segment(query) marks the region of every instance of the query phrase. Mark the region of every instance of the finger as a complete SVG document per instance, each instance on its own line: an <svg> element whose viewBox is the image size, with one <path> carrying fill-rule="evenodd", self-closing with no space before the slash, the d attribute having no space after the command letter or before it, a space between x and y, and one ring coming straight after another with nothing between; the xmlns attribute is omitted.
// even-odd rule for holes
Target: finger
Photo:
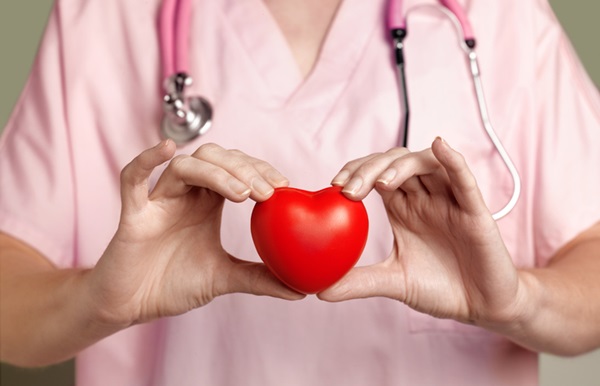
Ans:
<svg viewBox="0 0 600 386"><path fill-rule="evenodd" d="M393 148L384 153L364 158L360 160L347 164L344 170L350 171L350 176L345 183L340 186L343 186L342 192L348 197L355 200L362 200L375 186L375 184L382 172L389 168L390 164L399 157L401 157L409 151L404 148Z"/></svg>
<svg viewBox="0 0 600 386"><path fill-rule="evenodd" d="M436 195L453 196L450 186L450 183L447 174L441 166L435 171L429 174L420 176L421 181L427 190L431 195Z"/></svg>
<svg viewBox="0 0 600 386"><path fill-rule="evenodd" d="M413 153L409 153L393 161L386 170L381 173L377 180L378 187L384 190L392 191L397 189L401 189L410 194L428 192L428 190L421 180L421 177L434 173L438 169L440 165L430 148L422 151Z"/></svg>
<svg viewBox="0 0 600 386"><path fill-rule="evenodd" d="M298 300L302 299L306 296L289 288L273 275L264 264L249 262L230 257L232 262L226 280L220 281L220 288L216 290L218 294L237 293L245 293L262 296L270 296L288 300Z"/></svg>
<svg viewBox="0 0 600 386"><path fill-rule="evenodd" d="M405 181L399 188L409 195L413 195L425 193L429 193L427 189L421 180L420 176L414 176Z"/></svg>
<svg viewBox="0 0 600 386"><path fill-rule="evenodd" d="M287 187L289 184L289 180L270 164L268 162L256 159L254 159L254 167L263 177L266 181L276 188L283 187Z"/></svg>
<svg viewBox="0 0 600 386"><path fill-rule="evenodd" d="M181 155L172 159L168 166L159 179L155 187L150 196L151 199L162 197L172 198L184 195L194 187L206 188L217 193L231 201L240 202L248 198L251 191L250 187L220 167L208 162L203 161L190 156Z"/></svg>
<svg viewBox="0 0 600 386"><path fill-rule="evenodd" d="M141 207L147 202L149 189L148 186L148 180L152 172L155 168L173 157L176 147L175 143L170 140L165 140L153 147L144 151L136 157L127 165L123 169L120 176L121 185L121 195L124 207L135 210Z"/></svg>
<svg viewBox="0 0 600 386"><path fill-rule="evenodd" d="M475 178L469 169L463 156L451 148L445 141L439 137L432 143L432 151L443 167L448 175L452 192L459 206L468 213L475 214L485 214L489 212L484 202Z"/></svg>
<svg viewBox="0 0 600 386"><path fill-rule="evenodd" d="M404 301L405 289L403 285L404 281L401 278L401 273L391 268L388 261L365 267L356 267L349 271L347 275L331 287L317 294L318 299L330 302L338 302L353 299L383 296L397 300Z"/></svg>
<svg viewBox="0 0 600 386"><path fill-rule="evenodd" d="M239 180L251 188L250 197L257 201L263 201L270 197L273 193L275 188L280 187L287 186L289 182L286 178L267 162L251 157L238 150L227 150L216 144L205 144L198 149L192 156L201 160L211 163L220 167Z"/></svg>
<svg viewBox="0 0 600 386"><path fill-rule="evenodd" d="M332 179L331 184L335 186L344 186L349 180L352 175L361 165L370 160L376 157L381 155L381 153L375 153L349 162L345 164L335 177Z"/></svg>

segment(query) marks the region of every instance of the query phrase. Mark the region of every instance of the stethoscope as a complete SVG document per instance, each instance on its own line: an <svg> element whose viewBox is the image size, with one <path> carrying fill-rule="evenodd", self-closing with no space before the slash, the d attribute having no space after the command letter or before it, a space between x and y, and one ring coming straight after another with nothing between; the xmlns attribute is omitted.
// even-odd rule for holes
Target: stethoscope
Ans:
<svg viewBox="0 0 600 386"><path fill-rule="evenodd" d="M208 131L212 122L212 108L210 103L200 96L185 97L185 88L190 86L194 80L189 76L188 65L188 44L191 14L191 0L163 0L159 18L159 38L161 53L162 72L164 81L164 89L163 106L164 114L161 125L162 135L171 139L179 145L190 141Z"/></svg>
<svg viewBox="0 0 600 386"><path fill-rule="evenodd" d="M159 27L164 94L163 101L164 116L161 125L161 130L164 137L170 138L178 144L184 144L207 132L211 126L212 116L212 107L207 100L199 96L185 97L185 89L193 83L188 70L188 45L191 11L191 0L163 0L160 12ZM495 132L490 120L484 95L475 47L476 43L471 25L464 11L456 0L438 0L442 7L426 4L413 7L403 13L403 0L388 0L387 19L392 38L402 107L404 114L402 121L403 133L402 143L405 148L408 142L410 110L405 69L404 40L407 35L407 18L410 13L423 8L432 8L445 14L452 22L461 38L460 45L467 57L482 125L513 179L513 193L506 205L492 216L496 220L505 216L516 206L521 190L521 183L518 171Z"/></svg>

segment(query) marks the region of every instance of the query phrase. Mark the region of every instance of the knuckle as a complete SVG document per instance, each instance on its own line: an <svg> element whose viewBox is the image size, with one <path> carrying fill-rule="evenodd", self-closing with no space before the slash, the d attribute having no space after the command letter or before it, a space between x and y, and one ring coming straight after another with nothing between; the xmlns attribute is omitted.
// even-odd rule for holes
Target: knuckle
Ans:
<svg viewBox="0 0 600 386"><path fill-rule="evenodd" d="M238 178L242 179L246 179L250 178L256 174L256 170L253 166L248 163L241 160L234 162L232 166L233 173L238 176Z"/></svg>
<svg viewBox="0 0 600 386"><path fill-rule="evenodd" d="M354 161L349 161L344 164L340 170L341 171L349 171L349 172L353 170L352 166Z"/></svg>
<svg viewBox="0 0 600 386"><path fill-rule="evenodd" d="M181 173L182 168L183 168L186 161L189 156L183 155L177 155L170 161L168 167L167 165L167 170L171 173L176 174L176 175Z"/></svg>
<svg viewBox="0 0 600 386"><path fill-rule="evenodd" d="M386 151L385 154L390 156L399 157L403 156L411 152L406 148L402 147L393 147Z"/></svg>
<svg viewBox="0 0 600 386"><path fill-rule="evenodd" d="M231 149L227 151L231 154L231 155L239 157L247 157L247 155L245 153L238 149Z"/></svg>
<svg viewBox="0 0 600 386"><path fill-rule="evenodd" d="M352 172L352 171L357 169L364 161L363 159L354 159L356 160L349 161L343 166L341 170L346 170Z"/></svg>
<svg viewBox="0 0 600 386"><path fill-rule="evenodd" d="M422 156L426 153L421 152L417 153L409 152L405 152L404 154L395 160L394 164L398 167L403 166L401 167L412 169L416 169L425 162L425 158Z"/></svg>
<svg viewBox="0 0 600 386"><path fill-rule="evenodd" d="M206 158L218 152L223 150L224 149L220 146L214 143L206 143L202 145L192 154L196 158Z"/></svg>
<svg viewBox="0 0 600 386"><path fill-rule="evenodd" d="M257 159L253 159L252 161L252 165L256 170L266 172L264 171L275 170L271 164L265 161Z"/></svg>
<svg viewBox="0 0 600 386"><path fill-rule="evenodd" d="M374 153L367 156L352 160L348 162L343 166L342 170L346 170L351 172L355 171L361 167L367 162L375 158L378 158L383 153L377 152L379 153Z"/></svg>
<svg viewBox="0 0 600 386"><path fill-rule="evenodd" d="M141 169L143 169L144 162L143 156L144 158L145 153L141 153L131 160L128 164L124 166L120 173L120 179L121 183L128 183L130 180L135 179L136 174L138 174Z"/></svg>
<svg viewBox="0 0 600 386"><path fill-rule="evenodd" d="M129 163L121 170L120 175L120 180L121 184L127 183L129 180L133 172L135 160Z"/></svg>
<svg viewBox="0 0 600 386"><path fill-rule="evenodd" d="M378 157L375 157L365 162L356 170L355 174L358 176L363 177L377 173L381 171L382 165L383 160Z"/></svg>
<svg viewBox="0 0 600 386"><path fill-rule="evenodd" d="M473 185L474 179L470 170L467 164L466 160L462 154L456 154L455 160L450 165L450 169L452 173L460 177L464 180L469 181L471 185Z"/></svg>
<svg viewBox="0 0 600 386"><path fill-rule="evenodd" d="M457 166L463 168L467 166L467 163L465 157L461 153L457 153Z"/></svg>
<svg viewBox="0 0 600 386"><path fill-rule="evenodd" d="M395 162L400 166L400 164L407 168L413 169L417 167L420 162L418 154L412 153L404 157L402 157Z"/></svg>

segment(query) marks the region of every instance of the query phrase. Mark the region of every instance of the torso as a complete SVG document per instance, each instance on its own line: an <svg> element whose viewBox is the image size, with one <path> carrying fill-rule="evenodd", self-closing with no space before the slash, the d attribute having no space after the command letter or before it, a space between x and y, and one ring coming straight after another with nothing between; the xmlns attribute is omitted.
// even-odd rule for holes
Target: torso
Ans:
<svg viewBox="0 0 600 386"><path fill-rule="evenodd" d="M400 116L397 84L382 16L386 0L208 0L195 2L189 65L195 82L190 91L213 101L215 117L211 131L179 150L189 154L206 141L238 149L272 164L291 180L292 186L308 190L323 189L346 161L398 145ZM77 357L77 375L80 385L124 384L129 385L366 385L456 384L465 385L533 385L537 375L536 356L495 335L447 320L439 320L411 311L399 303L379 298L328 305L312 296L298 303L244 295L222 296L202 309L154 323L132 327L102 341ZM61 225L71 221L53 216L49 222L59 241L73 234L74 265L92 267L112 236L119 217L119 170L142 150L158 142L161 111L158 51L155 39L157 0L144 2L60 0L61 41L55 43L60 49L64 84L57 82L57 96L64 88L65 113L69 126L67 149L55 148L56 154L72 155L76 230L69 234ZM462 57L454 44L451 26L437 15L422 14L414 19L407 55L411 97L415 101L411 145L417 150L439 135L464 153L480 179L486 199L496 206L503 203L511 186L504 186L505 173L480 129ZM527 148L521 124L514 106L528 107L526 88L506 87L503 78L520 79L531 66L522 54L496 68L492 59L513 53L531 52L532 44L518 27L508 32L503 41L512 43L491 46L492 34L506 23L495 16L491 1L472 2L472 19L490 24L482 30L480 58L489 75L486 91L493 97L491 107L508 149ZM221 237L227 251L239 258L258 261L248 229L252 201L241 204L226 203ZM380 197L375 192L366 199L370 224L369 242L358 265L374 264L386 257L393 242ZM512 252L521 251L520 266L533 266L532 237L515 229L529 229L525 220L531 217L523 205L500 223ZM45 207L54 206L60 195L42 194L43 177L29 191L40 192ZM522 7L515 2L506 9L519 9L509 20L517 26L525 25ZM528 164L519 164L519 170L529 170Z"/></svg>

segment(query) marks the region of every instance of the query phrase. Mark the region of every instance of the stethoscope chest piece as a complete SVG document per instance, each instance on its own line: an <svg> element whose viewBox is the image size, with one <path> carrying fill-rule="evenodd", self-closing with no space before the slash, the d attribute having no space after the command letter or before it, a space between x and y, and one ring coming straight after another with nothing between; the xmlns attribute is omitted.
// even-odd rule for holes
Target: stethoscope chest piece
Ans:
<svg viewBox="0 0 600 386"><path fill-rule="evenodd" d="M183 73L178 73L168 78L164 84L166 93L164 97L163 104L164 116L161 125L162 134L165 138L169 138L178 144L183 144L188 142L201 135L205 134L211 127L213 111L211 105L206 99L199 96L185 97L184 92L185 87L191 85L192 81L190 77Z"/></svg>

